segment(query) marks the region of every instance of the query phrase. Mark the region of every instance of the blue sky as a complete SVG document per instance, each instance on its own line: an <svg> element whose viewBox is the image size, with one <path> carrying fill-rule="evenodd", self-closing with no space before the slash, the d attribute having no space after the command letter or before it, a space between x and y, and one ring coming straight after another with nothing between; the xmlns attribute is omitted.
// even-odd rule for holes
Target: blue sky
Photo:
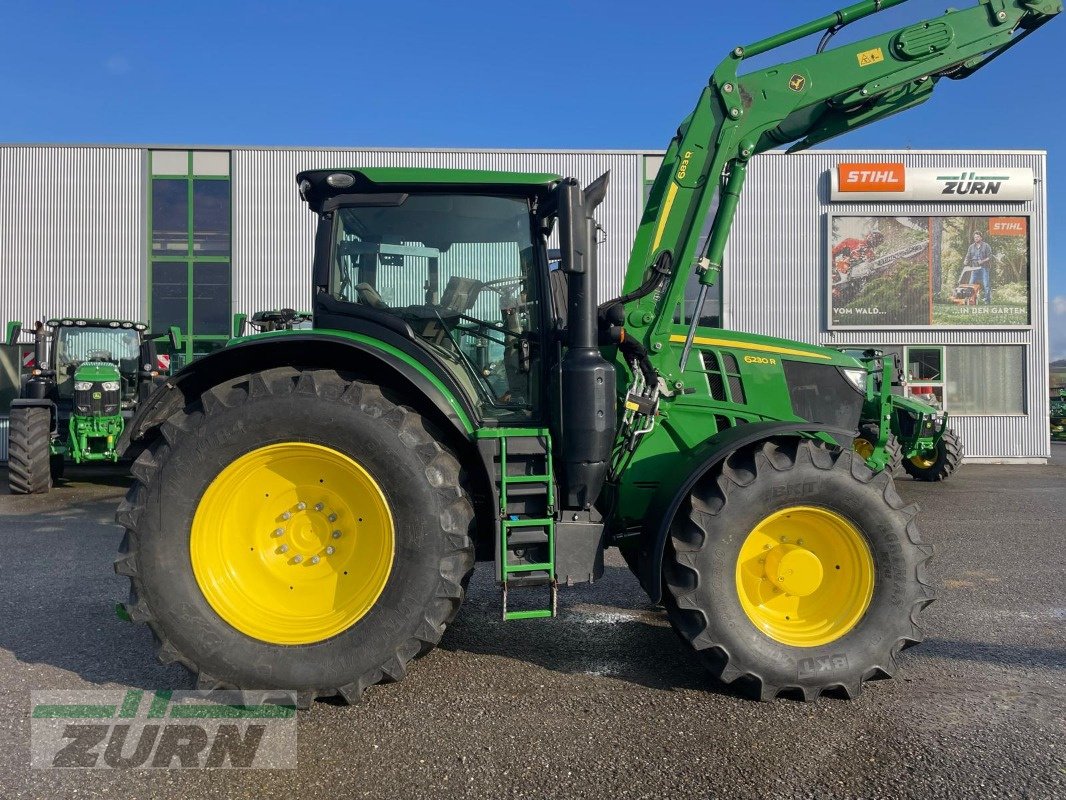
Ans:
<svg viewBox="0 0 1066 800"><path fill-rule="evenodd" d="M38 2L7 4L0 33L0 142L98 142L427 147L662 148L691 106L714 66L734 45L751 42L847 4L844 0L763 0L759 3L698 2L674 5L624 0L543 0L539 2L279 2ZM1049 161L1049 263L1053 357L1066 357L1066 223L1062 218L1066 176L1062 58L1066 43L1066 19L1056 20L987 69L965 82L942 81L933 100L922 107L832 142L829 146L859 148L1046 149ZM942 13L945 0L913 0L840 33L841 42ZM805 40L773 60L810 53L815 43ZM955 0L960 8L976 0Z"/></svg>

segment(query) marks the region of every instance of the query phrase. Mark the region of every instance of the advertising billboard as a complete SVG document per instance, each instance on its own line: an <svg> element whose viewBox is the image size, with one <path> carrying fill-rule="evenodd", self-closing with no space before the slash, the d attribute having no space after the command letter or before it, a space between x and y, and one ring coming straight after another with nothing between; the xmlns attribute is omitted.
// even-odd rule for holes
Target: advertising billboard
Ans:
<svg viewBox="0 0 1066 800"><path fill-rule="evenodd" d="M829 303L831 327L905 327L1026 326L1030 324L1029 218L1025 216L957 216L833 216L829 222Z"/></svg>

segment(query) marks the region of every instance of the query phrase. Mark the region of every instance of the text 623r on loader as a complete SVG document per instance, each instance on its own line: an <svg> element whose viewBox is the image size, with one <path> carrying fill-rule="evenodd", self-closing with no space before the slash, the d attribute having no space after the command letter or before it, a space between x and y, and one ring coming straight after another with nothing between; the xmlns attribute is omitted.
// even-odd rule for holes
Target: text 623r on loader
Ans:
<svg viewBox="0 0 1066 800"><path fill-rule="evenodd" d="M314 329L259 333L187 366L152 395L123 436L142 452L118 520L128 530L115 569L132 580L127 615L152 627L162 660L180 662L198 674L200 687L297 689L300 702L334 694L354 702L370 684L402 678L412 659L433 649L459 608L475 560L491 561L503 592L503 619L555 616L557 587L594 580L602 574L604 547L619 546L652 600L662 602L676 630L715 675L769 699L781 692L809 699L828 689L854 697L866 679L894 674L900 649L919 640L918 613L932 598L924 570L932 549L919 541L914 508L903 506L887 471L873 472L851 449L868 391L868 371L859 360L829 348L699 325L702 300L715 281L750 158L789 141L802 148L924 102L942 77L966 78L1061 11L1058 1L995 0L777 66L738 74L745 59L899 4L899 0L870 0L734 51L715 71L667 151L642 217L621 296L597 308L596 209L607 191L606 175L586 187L554 175L401 168L314 170L296 176L301 194L318 218L312 273ZM697 252L700 229L716 195L718 202L705 252ZM558 230L562 268L549 270L548 236ZM701 294L690 319L685 316L689 282Z"/></svg>

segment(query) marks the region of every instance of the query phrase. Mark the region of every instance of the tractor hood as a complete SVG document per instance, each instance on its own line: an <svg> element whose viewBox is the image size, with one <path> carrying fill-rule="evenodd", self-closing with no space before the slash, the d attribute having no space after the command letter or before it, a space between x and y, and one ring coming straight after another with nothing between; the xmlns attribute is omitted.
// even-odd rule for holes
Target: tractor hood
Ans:
<svg viewBox="0 0 1066 800"><path fill-rule="evenodd" d="M740 331L700 326L697 331L693 341L697 347L701 345L745 351L750 351L752 358L762 357L779 359L783 358L805 360L848 369L866 369L862 362L853 356L838 349ZM685 340L685 328L676 326L670 338L672 344L683 344Z"/></svg>
<svg viewBox="0 0 1066 800"><path fill-rule="evenodd" d="M95 382L120 381L120 373L119 369L115 364L108 362L89 361L78 365L74 377L75 382Z"/></svg>

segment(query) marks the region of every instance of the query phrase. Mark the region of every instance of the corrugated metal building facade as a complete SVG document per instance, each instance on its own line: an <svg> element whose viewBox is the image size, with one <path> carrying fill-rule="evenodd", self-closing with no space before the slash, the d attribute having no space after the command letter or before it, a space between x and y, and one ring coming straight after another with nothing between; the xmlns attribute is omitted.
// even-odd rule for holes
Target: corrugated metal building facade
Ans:
<svg viewBox="0 0 1066 800"><path fill-rule="evenodd" d="M828 345L1018 345L1025 348L1025 414L960 416L956 424L972 456L1036 460L1048 457L1046 362L1046 245L1043 153L974 154L909 152L871 153L816 151L789 157L770 153L754 159L728 253L721 298L725 326ZM612 186L598 216L609 237L600 254L602 298L618 293L646 190L659 158L655 152L214 148L0 145L0 168L5 179L0 186L0 318L26 321L65 313L148 320L153 306L152 265L160 250L153 233L152 184L162 170L151 154L189 152L190 187L196 175L193 154L228 155L230 243L224 266L232 271L228 286L229 312L285 307L308 308L313 218L297 195L294 175L308 168L392 166L453 167L559 173L588 182L610 169ZM1023 328L884 331L831 330L827 313L828 214L852 213L893 216L960 213L957 207L937 204L829 204L829 171L841 159L856 161L898 160L912 166L1031 167L1039 180L1035 201L1011 205L1010 214L1028 215L1031 222L1031 326ZM1005 213L999 205L969 204L964 213ZM6 421L0 416L0 460L6 459Z"/></svg>

